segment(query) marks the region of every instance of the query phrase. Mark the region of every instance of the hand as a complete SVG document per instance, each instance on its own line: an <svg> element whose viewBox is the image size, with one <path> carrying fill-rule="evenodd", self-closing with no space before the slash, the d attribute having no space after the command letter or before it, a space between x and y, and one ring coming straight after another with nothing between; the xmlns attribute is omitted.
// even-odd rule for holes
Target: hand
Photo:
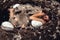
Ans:
<svg viewBox="0 0 60 40"><path fill-rule="evenodd" d="M45 18L43 19L48 21L49 20L49 16L45 15L43 18Z"/></svg>

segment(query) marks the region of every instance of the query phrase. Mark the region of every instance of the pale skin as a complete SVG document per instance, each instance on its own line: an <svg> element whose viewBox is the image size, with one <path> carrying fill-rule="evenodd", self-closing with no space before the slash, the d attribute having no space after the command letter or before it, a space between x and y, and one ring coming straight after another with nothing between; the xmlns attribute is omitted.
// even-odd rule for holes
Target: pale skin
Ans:
<svg viewBox="0 0 60 40"><path fill-rule="evenodd" d="M29 17L31 20L34 20L42 22L44 24L47 22L43 20L47 20L48 21L49 20L49 16L44 13L41 11L34 13L33 15ZM40 16L44 16L42 20L42 18L37 18Z"/></svg>
<svg viewBox="0 0 60 40"><path fill-rule="evenodd" d="M12 8L8 9L10 13L10 18L13 18L14 14L14 10L15 9Z"/></svg>

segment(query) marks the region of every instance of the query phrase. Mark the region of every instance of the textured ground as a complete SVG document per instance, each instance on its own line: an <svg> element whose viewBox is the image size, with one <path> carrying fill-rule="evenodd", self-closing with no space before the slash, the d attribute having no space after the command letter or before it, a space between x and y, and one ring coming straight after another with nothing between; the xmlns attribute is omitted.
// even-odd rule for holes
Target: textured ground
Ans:
<svg viewBox="0 0 60 40"><path fill-rule="evenodd" d="M40 1L36 0L21 0L23 1L19 0L20 1L13 0L9 0L11 1L7 0L2 1L4 0L0 0L0 25L2 21L7 21L9 18L9 13L8 15L9 12L7 10L9 7L10 6L16 3L20 3L22 7L28 7L26 8L28 9L24 8L27 9L23 11L26 11L27 14L30 14L35 12L36 11L40 10L41 8L48 16L49 14L50 20L46 25L45 24L43 29L40 29L42 28L34 30L30 29L23 29L17 30L19 29L15 29L11 32L8 32L1 29L0 30L0 40L59 40L60 38L60 3L54 0L38 0ZM28 5L29 7L26 6ZM27 11L28 11L28 12L27 13Z"/></svg>

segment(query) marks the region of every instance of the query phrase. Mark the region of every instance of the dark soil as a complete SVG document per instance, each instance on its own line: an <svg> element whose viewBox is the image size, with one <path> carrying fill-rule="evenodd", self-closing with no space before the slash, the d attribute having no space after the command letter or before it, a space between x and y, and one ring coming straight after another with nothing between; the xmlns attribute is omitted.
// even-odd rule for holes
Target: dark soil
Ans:
<svg viewBox="0 0 60 40"><path fill-rule="evenodd" d="M35 9L35 7L39 9L36 9L36 10L39 10L40 8L40 6L43 11L44 12L48 15L49 15L50 20L47 24L43 26L45 28L41 29L42 28L36 29L30 29L32 28L24 29L15 29L12 31L8 31L2 30L0 27L0 40L59 40L60 38L60 4L58 0L38 0L40 1L36 0L17 0L19 1L15 0L3 0L5 1L1 0L0 1L0 24L4 21L8 21L9 17L9 13L8 8L12 5L16 4L17 3L24 5L28 4L33 6L31 7L34 8L34 9L28 9L33 11L29 11L26 13L29 15L31 14L28 12L34 13L32 12L36 12L34 10L35 10ZM27 10L26 9L26 11L27 11Z"/></svg>

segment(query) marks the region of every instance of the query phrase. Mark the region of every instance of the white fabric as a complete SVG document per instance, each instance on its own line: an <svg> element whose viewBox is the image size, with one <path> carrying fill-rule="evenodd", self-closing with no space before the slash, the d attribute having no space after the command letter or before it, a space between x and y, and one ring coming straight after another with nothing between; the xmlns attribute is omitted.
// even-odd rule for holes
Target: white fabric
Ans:
<svg viewBox="0 0 60 40"><path fill-rule="evenodd" d="M9 22L6 21L1 24L1 28L4 30L13 30L14 26Z"/></svg>
<svg viewBox="0 0 60 40"><path fill-rule="evenodd" d="M42 22L33 20L31 23L33 27L37 28L43 25L43 23Z"/></svg>
<svg viewBox="0 0 60 40"><path fill-rule="evenodd" d="M12 8L16 8L16 7L20 6L20 4L16 4L12 6L14 7Z"/></svg>
<svg viewBox="0 0 60 40"><path fill-rule="evenodd" d="M15 10L15 12L18 12L19 10L20 4L17 4L13 5L13 7Z"/></svg>

